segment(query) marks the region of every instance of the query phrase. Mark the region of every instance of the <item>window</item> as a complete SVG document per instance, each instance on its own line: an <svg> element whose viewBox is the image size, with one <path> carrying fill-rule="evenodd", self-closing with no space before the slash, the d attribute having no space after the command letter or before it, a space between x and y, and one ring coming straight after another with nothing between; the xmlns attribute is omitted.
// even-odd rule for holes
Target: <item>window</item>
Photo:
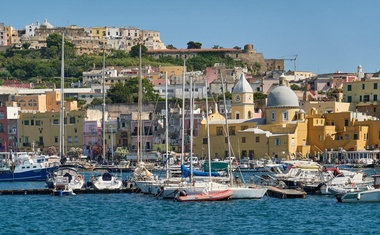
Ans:
<svg viewBox="0 0 380 235"><path fill-rule="evenodd" d="M319 135L318 138L319 141L322 141L323 139L322 135Z"/></svg>
<svg viewBox="0 0 380 235"><path fill-rule="evenodd" d="M0 123L0 132L4 132L4 124L2 123Z"/></svg>
<svg viewBox="0 0 380 235"><path fill-rule="evenodd" d="M225 140L225 143L228 143L228 138L226 136Z"/></svg>
<svg viewBox="0 0 380 235"><path fill-rule="evenodd" d="M274 140L274 144L275 146L279 146L280 144L280 139L279 138L275 138Z"/></svg>
<svg viewBox="0 0 380 235"><path fill-rule="evenodd" d="M75 136L74 138L74 142L77 143L78 143L78 136Z"/></svg>
<svg viewBox="0 0 380 235"><path fill-rule="evenodd" d="M349 138L349 134L345 134L344 137L345 140L348 140Z"/></svg>
<svg viewBox="0 0 380 235"><path fill-rule="evenodd" d="M260 137L258 135L255 139L256 143L259 143L260 141Z"/></svg>
<svg viewBox="0 0 380 235"><path fill-rule="evenodd" d="M4 119L5 117L4 112L0 112L0 119Z"/></svg>
<svg viewBox="0 0 380 235"><path fill-rule="evenodd" d="M70 124L75 124L75 117L70 117Z"/></svg>
<svg viewBox="0 0 380 235"><path fill-rule="evenodd" d="M235 114L235 119L240 119L240 114L241 113L237 112Z"/></svg>
<svg viewBox="0 0 380 235"><path fill-rule="evenodd" d="M252 117L252 112L250 111L248 111L248 119L251 119Z"/></svg>
<svg viewBox="0 0 380 235"><path fill-rule="evenodd" d="M351 91L352 89L352 85L350 84L348 85L347 86L347 91Z"/></svg>
<svg viewBox="0 0 380 235"><path fill-rule="evenodd" d="M294 146L295 146L295 138L293 136L291 140L291 145Z"/></svg>
<svg viewBox="0 0 380 235"><path fill-rule="evenodd" d="M347 102L351 103L352 101L352 96L348 96L347 98Z"/></svg>
<svg viewBox="0 0 380 235"><path fill-rule="evenodd" d="M248 129L248 126L241 126L241 130L243 130Z"/></svg>
<svg viewBox="0 0 380 235"><path fill-rule="evenodd" d="M223 127L218 127L217 126L216 131L217 136L219 136L223 135Z"/></svg>
<svg viewBox="0 0 380 235"><path fill-rule="evenodd" d="M40 120L36 120L35 123L36 126L40 126L41 125L41 121Z"/></svg>
<svg viewBox="0 0 380 235"><path fill-rule="evenodd" d="M373 89L378 89L378 83L374 83L373 85Z"/></svg>
<svg viewBox="0 0 380 235"><path fill-rule="evenodd" d="M59 125L57 124L59 124L59 120L57 119L53 119L53 124Z"/></svg>
<svg viewBox="0 0 380 235"><path fill-rule="evenodd" d="M67 142L70 143L72 142L72 137L70 136L68 136Z"/></svg>
<svg viewBox="0 0 380 235"><path fill-rule="evenodd" d="M242 143L246 143L246 137L242 137Z"/></svg>
<svg viewBox="0 0 380 235"><path fill-rule="evenodd" d="M358 134L354 134L353 137L354 140L357 140L358 138Z"/></svg>
<svg viewBox="0 0 380 235"><path fill-rule="evenodd" d="M54 138L54 142L57 143L58 143L58 137L56 135Z"/></svg>
<svg viewBox="0 0 380 235"><path fill-rule="evenodd" d="M229 134L231 135L235 135L236 134L235 131L235 127L229 127Z"/></svg>
<svg viewBox="0 0 380 235"><path fill-rule="evenodd" d="M24 125L29 125L29 120L24 120Z"/></svg>
<svg viewBox="0 0 380 235"><path fill-rule="evenodd" d="M378 97L377 94L374 94L373 97L373 101L378 101Z"/></svg>
<svg viewBox="0 0 380 235"><path fill-rule="evenodd" d="M365 90L365 84L363 82L362 86L362 90Z"/></svg>
<svg viewBox="0 0 380 235"><path fill-rule="evenodd" d="M286 111L282 113L282 117L283 121L287 121L288 119L288 112Z"/></svg>
<svg viewBox="0 0 380 235"><path fill-rule="evenodd" d="M344 120L344 125L347 126L348 126L349 122L349 120L347 119Z"/></svg>
<svg viewBox="0 0 380 235"><path fill-rule="evenodd" d="M203 144L208 144L208 138L203 138Z"/></svg>
<svg viewBox="0 0 380 235"><path fill-rule="evenodd" d="M276 120L275 117L275 111L271 111L271 121L275 121Z"/></svg>
<svg viewBox="0 0 380 235"><path fill-rule="evenodd" d="M369 95L364 95L364 102L368 102L370 99L369 100Z"/></svg>

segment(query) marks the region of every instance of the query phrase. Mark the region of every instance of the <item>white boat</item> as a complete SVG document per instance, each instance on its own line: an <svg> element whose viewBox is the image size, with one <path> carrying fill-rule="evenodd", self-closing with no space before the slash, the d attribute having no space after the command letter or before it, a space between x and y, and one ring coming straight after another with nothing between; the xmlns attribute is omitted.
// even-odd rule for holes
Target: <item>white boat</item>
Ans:
<svg viewBox="0 0 380 235"><path fill-rule="evenodd" d="M52 191L53 195L58 196L76 195L70 185L69 181L69 177L65 176L59 176L55 178L55 186Z"/></svg>
<svg viewBox="0 0 380 235"><path fill-rule="evenodd" d="M363 191L368 189L368 186L372 186L373 184L373 179L371 178L364 177L363 173L361 172L355 172L344 170L340 170L340 173L329 181L323 184L320 188L320 193L323 195L327 195L332 194L334 195L346 192L353 191Z"/></svg>
<svg viewBox="0 0 380 235"><path fill-rule="evenodd" d="M110 172L108 168L94 168L92 174L90 184L91 185L96 189L100 190L109 189L121 189L123 185L123 184L122 180L117 177Z"/></svg>
<svg viewBox="0 0 380 235"><path fill-rule="evenodd" d="M342 194L335 195L339 203L340 202L380 202L380 175L373 175L374 179L374 183L372 187L365 191L353 192L349 192Z"/></svg>
<svg viewBox="0 0 380 235"><path fill-rule="evenodd" d="M75 190L78 189L85 187L85 180L82 174L80 174L76 168L67 166L61 166L53 173L55 174L46 181L46 186L49 188L55 188L55 187L57 183L57 179L61 177L67 177L68 179L68 183L71 189Z"/></svg>

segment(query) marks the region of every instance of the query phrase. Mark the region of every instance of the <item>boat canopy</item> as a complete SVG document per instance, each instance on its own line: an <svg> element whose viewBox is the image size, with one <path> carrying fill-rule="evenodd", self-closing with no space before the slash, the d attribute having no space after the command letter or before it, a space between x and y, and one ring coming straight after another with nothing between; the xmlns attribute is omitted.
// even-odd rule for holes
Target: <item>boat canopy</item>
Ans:
<svg viewBox="0 0 380 235"><path fill-rule="evenodd" d="M181 167L181 176L184 178L188 177L192 174L191 173L190 169L186 167L186 166L182 164ZM209 176L209 172L205 172L193 170L193 176ZM218 173L220 172L211 172L211 176L217 177L220 176L222 176Z"/></svg>

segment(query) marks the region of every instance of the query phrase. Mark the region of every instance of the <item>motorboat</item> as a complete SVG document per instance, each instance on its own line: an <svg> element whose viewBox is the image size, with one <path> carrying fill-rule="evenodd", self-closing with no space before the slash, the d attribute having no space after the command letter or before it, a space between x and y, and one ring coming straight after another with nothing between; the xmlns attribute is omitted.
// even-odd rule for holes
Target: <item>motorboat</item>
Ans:
<svg viewBox="0 0 380 235"><path fill-rule="evenodd" d="M71 187L69 177L65 176L57 176L55 179L55 186L52 190L53 195L58 196L76 195Z"/></svg>
<svg viewBox="0 0 380 235"><path fill-rule="evenodd" d="M373 187L369 187L369 189L364 191L360 191L348 192L341 194L336 195L338 202L380 202L380 175L373 175L374 180Z"/></svg>
<svg viewBox="0 0 380 235"><path fill-rule="evenodd" d="M12 157L6 157L2 154L2 167L0 173L0 182L3 181L43 181L47 179L49 175L52 175L59 165L59 163L55 161L49 162L49 157L45 156L36 156L28 154L18 155L13 161Z"/></svg>
<svg viewBox="0 0 380 235"><path fill-rule="evenodd" d="M98 190L111 189L121 189L123 185L122 179L120 179L116 176L111 173L108 168L94 168L92 174L90 182L89 181L88 186L91 186Z"/></svg>
<svg viewBox="0 0 380 235"><path fill-rule="evenodd" d="M333 195L340 194L345 192L358 191L363 191L368 189L368 186L372 186L373 184L373 178L365 177L363 173L361 172L356 172L344 170L340 170L338 175L337 175L333 178L327 182L322 184L320 188L320 192L322 195L326 195L333 194Z"/></svg>
<svg viewBox="0 0 380 235"><path fill-rule="evenodd" d="M63 165L58 168L51 177L48 178L46 182L46 187L49 188L53 188L56 186L57 182L57 178L62 177L68 177L68 181L69 185L73 190L80 189L84 187L85 187L85 180L83 175L78 172L77 168L72 167Z"/></svg>
<svg viewBox="0 0 380 235"><path fill-rule="evenodd" d="M182 190L183 191L179 191L175 198L176 201L183 202L187 202L194 201L192 202L199 201L218 201L227 200L234 194L233 190L226 190L214 192L208 192L207 190L203 190L203 191L197 194L187 194L186 191Z"/></svg>

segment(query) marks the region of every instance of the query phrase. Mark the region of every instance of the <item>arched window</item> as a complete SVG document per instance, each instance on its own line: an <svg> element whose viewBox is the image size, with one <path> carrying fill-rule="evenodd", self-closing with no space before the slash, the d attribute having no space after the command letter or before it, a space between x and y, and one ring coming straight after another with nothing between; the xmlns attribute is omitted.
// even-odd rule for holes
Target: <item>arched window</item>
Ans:
<svg viewBox="0 0 380 235"><path fill-rule="evenodd" d="M250 111L248 111L248 119L252 118L252 112Z"/></svg>
<svg viewBox="0 0 380 235"><path fill-rule="evenodd" d="M240 119L240 114L241 113L237 112L235 114L235 119Z"/></svg>

